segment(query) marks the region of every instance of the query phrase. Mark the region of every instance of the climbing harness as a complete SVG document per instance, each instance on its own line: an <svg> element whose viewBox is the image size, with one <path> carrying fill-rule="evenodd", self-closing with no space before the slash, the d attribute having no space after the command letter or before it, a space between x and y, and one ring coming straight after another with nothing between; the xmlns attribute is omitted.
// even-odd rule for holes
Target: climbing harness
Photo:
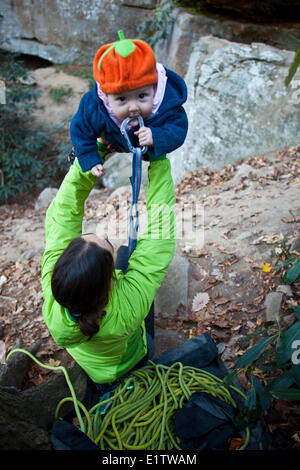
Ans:
<svg viewBox="0 0 300 470"><path fill-rule="evenodd" d="M174 431L174 415L175 409L182 408L194 392L205 392L212 395L237 408L236 404L230 393L230 389L236 392L246 400L245 394L234 386L225 386L223 380L208 372L194 367L184 366L179 361L169 367L149 361L145 367L135 370L125 376L114 390L102 396L99 402L89 410L78 400L66 369L62 366L51 366L43 364L28 351L21 349L14 349L8 354L7 359L15 352L21 352L26 354L40 366L57 371L61 370L64 374L71 393L71 397L66 397L58 403L55 413L55 419L57 419L62 405L67 402L73 402L78 422L79 429L84 433L102 450L167 450L176 449L180 450L180 440ZM249 428L246 428L244 442L238 450L246 449L250 436Z"/></svg>
<svg viewBox="0 0 300 470"><path fill-rule="evenodd" d="M132 189L132 200L130 209L129 220L129 237L127 253L127 264L130 257L136 246L137 241L137 237L139 226L139 222L138 199L140 190L142 174L142 155L147 151L147 147L145 146L141 148L133 146L129 138L126 128L127 124L133 119L129 117L123 121L121 125L120 130L122 134L125 138L129 149L133 154L132 165L132 175L130 178ZM142 118L139 114L138 119L140 128L144 126L144 123ZM135 217L135 223L133 222ZM127 265L126 268L127 271Z"/></svg>

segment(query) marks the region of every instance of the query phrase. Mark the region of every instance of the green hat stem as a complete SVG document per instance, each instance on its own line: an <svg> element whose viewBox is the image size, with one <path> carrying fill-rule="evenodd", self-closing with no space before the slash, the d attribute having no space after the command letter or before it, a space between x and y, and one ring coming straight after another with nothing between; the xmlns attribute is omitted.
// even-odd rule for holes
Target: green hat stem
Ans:
<svg viewBox="0 0 300 470"><path fill-rule="evenodd" d="M124 58L125 58L129 55L134 51L135 47L134 43L130 40L126 39L122 30L118 31L119 40L112 44L104 53L99 60L98 65L98 70L100 71L101 66L101 62L108 52L114 48L115 48L116 53L117 53Z"/></svg>

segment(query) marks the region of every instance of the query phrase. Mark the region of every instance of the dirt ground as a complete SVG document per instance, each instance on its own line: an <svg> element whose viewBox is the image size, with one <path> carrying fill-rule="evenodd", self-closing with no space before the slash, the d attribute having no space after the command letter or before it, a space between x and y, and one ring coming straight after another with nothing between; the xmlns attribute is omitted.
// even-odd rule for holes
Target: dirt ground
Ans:
<svg viewBox="0 0 300 470"><path fill-rule="evenodd" d="M261 270L263 264L274 267L285 249L299 237L300 210L299 203L300 169L299 148L281 151L271 157L253 158L235 168L232 164L218 172L203 169L188 175L176 189L176 206L194 200L200 201L204 207L204 243L200 246L187 245L184 240L178 240L176 251L189 260L191 267L187 309L192 312L193 300L197 294L207 292L209 300L205 307L196 313L194 321L186 321L189 312L183 318L182 307L178 306L181 312L164 312L160 318L156 318L158 331L157 340L157 354L165 352L201 331L209 331L217 342L233 344L239 335L249 333L264 320L264 301L267 293L274 290L282 281L273 269L268 273ZM46 208L35 209L33 201L25 205L17 204L1 206L0 260L2 265L0 281L1 285L0 312L5 343L8 351L20 334L26 346L40 337L44 340L43 353L48 358L61 356L53 343L43 322L41 310L42 302L40 287L40 264L44 246L44 221ZM94 190L86 204L85 223L89 228L95 226L105 215L105 207L114 205L110 189ZM252 177L239 175L248 166ZM225 358L232 359L232 351L227 350ZM292 297L289 302L298 302ZM144 197L139 204L143 207Z"/></svg>

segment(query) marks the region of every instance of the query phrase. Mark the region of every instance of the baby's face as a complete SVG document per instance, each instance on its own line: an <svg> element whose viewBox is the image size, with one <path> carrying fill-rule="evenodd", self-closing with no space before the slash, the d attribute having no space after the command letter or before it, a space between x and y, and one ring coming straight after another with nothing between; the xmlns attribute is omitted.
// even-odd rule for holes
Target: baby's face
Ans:
<svg viewBox="0 0 300 470"><path fill-rule="evenodd" d="M152 112L153 101L154 95L154 85L150 85L116 94L108 94L108 100L115 116L122 121L128 117L134 118L128 123L132 126L135 126L139 124L136 116L141 115L143 119L147 118Z"/></svg>

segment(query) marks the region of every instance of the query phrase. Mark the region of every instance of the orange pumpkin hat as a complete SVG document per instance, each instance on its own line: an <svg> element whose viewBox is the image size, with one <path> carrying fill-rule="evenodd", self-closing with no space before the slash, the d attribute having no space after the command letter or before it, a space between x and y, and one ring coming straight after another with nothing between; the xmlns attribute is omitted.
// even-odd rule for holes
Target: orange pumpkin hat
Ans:
<svg viewBox="0 0 300 470"><path fill-rule="evenodd" d="M93 67L94 78L99 84L102 91L107 94L114 93L119 93L148 85L155 84L158 80L156 68L156 60L152 48L144 41L136 39L125 39L123 32L118 31L119 41L102 46L97 52L94 58Z"/></svg>

